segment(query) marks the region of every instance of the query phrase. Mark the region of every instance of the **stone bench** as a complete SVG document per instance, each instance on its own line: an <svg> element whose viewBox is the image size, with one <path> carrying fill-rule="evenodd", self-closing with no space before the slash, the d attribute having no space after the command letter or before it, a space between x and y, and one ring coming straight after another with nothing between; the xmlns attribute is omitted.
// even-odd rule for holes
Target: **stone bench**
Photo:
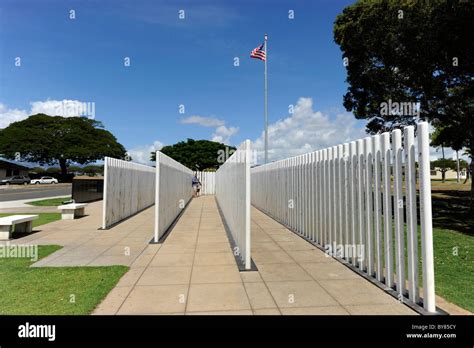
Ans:
<svg viewBox="0 0 474 348"><path fill-rule="evenodd" d="M0 218L0 240L9 240L13 231L13 227L15 226L15 232L32 233L32 221L38 219L38 215L13 215L9 216Z"/></svg>
<svg viewBox="0 0 474 348"><path fill-rule="evenodd" d="M61 210L61 214L62 220L69 220L77 218L85 215L85 207L89 204L85 203L69 203L71 204L67 204L59 206L58 209Z"/></svg>

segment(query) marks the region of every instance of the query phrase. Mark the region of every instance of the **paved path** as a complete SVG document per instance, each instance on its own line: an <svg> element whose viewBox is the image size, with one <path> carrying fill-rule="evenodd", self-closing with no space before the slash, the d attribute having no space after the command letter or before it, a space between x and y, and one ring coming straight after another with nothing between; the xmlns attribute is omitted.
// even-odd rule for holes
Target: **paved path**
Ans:
<svg viewBox="0 0 474 348"><path fill-rule="evenodd" d="M153 229L154 210L150 208L109 230L100 230L102 215L102 202L93 202L85 209L86 217L75 220L60 220L34 228L35 233L25 237L11 241L11 243L27 243L43 245L54 244L65 246L62 249L37 262L32 266L49 266L53 267L60 266L94 266L119 264L130 266L149 244Z"/></svg>
<svg viewBox="0 0 474 348"><path fill-rule="evenodd" d="M34 206L27 203L38 200L40 199L33 199L29 199L10 201L0 201L0 213L51 213L53 212L58 213L59 211L56 206ZM67 196L54 196L52 197L48 197L43 199L47 199L62 198Z"/></svg>
<svg viewBox="0 0 474 348"><path fill-rule="evenodd" d="M155 245L147 247L132 265L131 269L98 307L93 314L266 314L270 315L289 314L417 314L410 309L333 259L327 258L325 254L256 209L252 209L252 254L259 271L239 273L214 198L206 195L192 202L161 247Z"/></svg>
<svg viewBox="0 0 474 348"><path fill-rule="evenodd" d="M321 251L258 210L252 208L252 257L259 271L239 272L213 196L204 196L192 201L163 244L148 244L153 235L154 209L150 208L108 230L100 230L102 202L91 203L86 209L87 216L78 220L58 221L35 228L38 232L26 237L12 241L12 243L57 244L65 246L61 250L37 262L34 266L64 266L129 265L130 269L92 314L266 314L270 315L289 314L417 314L412 310L334 259L328 257ZM469 314L464 310L437 297L438 304L443 304L443 309L454 314Z"/></svg>

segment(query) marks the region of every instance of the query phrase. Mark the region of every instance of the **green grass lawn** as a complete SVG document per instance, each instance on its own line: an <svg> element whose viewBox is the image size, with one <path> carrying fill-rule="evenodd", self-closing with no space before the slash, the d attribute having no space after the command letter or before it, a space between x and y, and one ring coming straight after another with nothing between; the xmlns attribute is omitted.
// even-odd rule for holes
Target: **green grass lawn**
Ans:
<svg viewBox="0 0 474 348"><path fill-rule="evenodd" d="M66 201L70 200L72 198L69 196L65 197L55 198L49 199L39 200L26 203L26 204L36 206L57 206L62 205L63 202Z"/></svg>
<svg viewBox="0 0 474 348"><path fill-rule="evenodd" d="M432 181L433 238L435 270L435 282L436 294L474 313L474 215L469 208L470 203L469 199L470 181L465 184L451 180L444 183L437 181ZM419 257L421 258L421 242L419 238ZM420 269L420 285L422 285L421 268Z"/></svg>
<svg viewBox="0 0 474 348"><path fill-rule="evenodd" d="M433 228L434 267L435 269L435 290L436 294L457 305L474 313L474 237L452 230L437 228ZM420 260L422 256L421 241L421 230L419 226L418 231L418 256ZM423 285L422 278L422 264L420 261L419 266L419 285ZM405 253L405 269L408 273L408 253L406 246ZM407 235L405 229L405 243L407 243ZM393 245L396 245L394 240ZM424 294L420 293L421 297Z"/></svg>
<svg viewBox="0 0 474 348"><path fill-rule="evenodd" d="M474 313L474 237L456 231L444 229L435 228L433 232L434 246L435 272L435 283L436 293L442 297Z"/></svg>
<svg viewBox="0 0 474 348"><path fill-rule="evenodd" d="M458 183L454 180L449 180L444 183L432 180L433 237L435 270L435 282L436 294L474 313L474 214L469 208L470 181L466 183ZM418 255L421 259L421 248ZM420 285L422 279L420 269Z"/></svg>
<svg viewBox="0 0 474 348"><path fill-rule="evenodd" d="M33 262L25 258L0 258L0 315L71 315L90 314L93 310L116 284L121 277L127 272L128 267L124 266L91 267L49 267L33 268L29 267ZM45 257L62 247L54 245L39 246L39 258Z"/></svg>
<svg viewBox="0 0 474 348"><path fill-rule="evenodd" d="M457 305L474 313L474 237L462 233L457 231L439 228L433 228L434 267L435 275L435 290L436 294ZM421 228L422 227L418 226L418 264L419 286L423 287L422 267ZM395 282L397 281L396 272L396 234L393 228L392 233L392 250L394 277ZM407 228L405 224L404 232L405 252L405 276L407 282L408 280L408 247ZM385 265L385 254L382 252L382 260ZM382 233L382 244L384 247L383 235ZM392 221L392 228L394 225L394 221ZM424 294L420 292L421 298Z"/></svg>
<svg viewBox="0 0 474 348"><path fill-rule="evenodd" d="M433 232L434 263L435 273L435 290L436 294L457 305L474 313L474 214L469 209L469 198L470 182L464 184L453 181L444 183L434 182L432 186ZM422 286L421 241L421 235L420 226L418 226L418 233L419 281L420 286ZM407 254L407 235L405 226L405 275L408 279ZM393 265L396 266L395 233L392 229L393 242ZM418 216L418 224L421 218ZM394 220L391 227L394 228Z"/></svg>
<svg viewBox="0 0 474 348"><path fill-rule="evenodd" d="M39 226L45 224L55 221L60 220L61 218L61 214L59 213L22 213L18 215L39 215L38 219L33 221L33 227ZM9 213L2 213L1 212L0 217L4 217L13 215L17 215L19 214Z"/></svg>

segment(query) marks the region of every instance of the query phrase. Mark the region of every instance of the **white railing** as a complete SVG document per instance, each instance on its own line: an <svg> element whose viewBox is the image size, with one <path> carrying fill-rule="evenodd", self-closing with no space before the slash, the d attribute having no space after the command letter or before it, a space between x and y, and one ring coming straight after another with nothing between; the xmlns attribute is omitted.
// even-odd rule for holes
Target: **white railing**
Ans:
<svg viewBox="0 0 474 348"><path fill-rule="evenodd" d="M203 172L199 171L198 173L197 171L197 177L199 180L201 184L201 188L200 193L202 195L214 195L215 193L215 178L216 172Z"/></svg>
<svg viewBox="0 0 474 348"><path fill-rule="evenodd" d="M158 242L182 211L192 197L193 192L192 183L193 172L188 168L159 151L156 151L156 182L155 199L156 203L155 208L155 231L154 242Z"/></svg>
<svg viewBox="0 0 474 348"><path fill-rule="evenodd" d="M419 202L417 205L414 126L404 127L404 144L400 130L373 136L353 142L252 168L252 204L295 231L308 240L324 248L334 256L344 260L353 267L396 291L400 300L406 300L420 305L418 268L421 261L423 280L423 307L428 312L436 312L435 301L431 201L428 123L418 123L417 135L418 161L418 176L420 189ZM421 219L421 236L422 258L418 258L418 230L417 215L419 211Z"/></svg>
<svg viewBox="0 0 474 348"><path fill-rule="evenodd" d="M216 173L216 199L237 248L234 253L240 257L246 270L251 268L250 235L250 143L251 141L247 140L238 147L238 148L228 160L220 167Z"/></svg>
<svg viewBox="0 0 474 348"><path fill-rule="evenodd" d="M155 188L155 168L135 163L117 159L106 157L104 164L104 180L103 211L102 228L105 229L149 207L155 203L155 198L153 193Z"/></svg>

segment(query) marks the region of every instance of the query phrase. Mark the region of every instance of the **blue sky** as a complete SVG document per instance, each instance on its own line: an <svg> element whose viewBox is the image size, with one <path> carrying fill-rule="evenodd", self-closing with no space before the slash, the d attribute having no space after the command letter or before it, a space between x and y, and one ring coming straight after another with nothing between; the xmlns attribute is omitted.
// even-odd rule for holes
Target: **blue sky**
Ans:
<svg viewBox="0 0 474 348"><path fill-rule="evenodd" d="M47 111L52 104L65 100L95 103L95 118L101 121L131 153L132 157L144 163L150 150L188 138L221 140L236 145L248 138L252 140L256 149L262 148L263 110L263 62L249 58L250 51L262 42L264 33L269 35L268 61L270 142L271 158L276 159L358 138L364 134L364 122L355 120L342 106L342 97L347 87L344 81L346 76L339 48L333 41L332 29L335 16L353 1L337 0L295 1L262 0L216 1L130 1L1 0L0 9L0 118L0 128L35 111ZM124 67L124 57L130 57L130 67ZM296 105L295 114L289 114L289 105ZM234 57L240 58L240 66L234 67ZM185 105L185 114L179 114L179 105ZM179 10L184 10L185 19L179 19ZM21 66L15 66L17 56L21 58ZM70 19L70 9L75 11L75 19ZM288 19L290 10L294 10L294 19Z"/></svg>

